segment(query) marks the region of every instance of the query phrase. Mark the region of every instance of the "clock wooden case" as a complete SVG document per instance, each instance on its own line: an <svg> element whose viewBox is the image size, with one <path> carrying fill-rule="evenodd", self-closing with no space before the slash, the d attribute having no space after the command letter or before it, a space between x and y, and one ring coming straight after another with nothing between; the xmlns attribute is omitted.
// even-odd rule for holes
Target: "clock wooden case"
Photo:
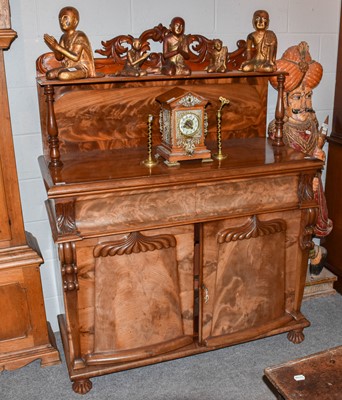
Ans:
<svg viewBox="0 0 342 400"><path fill-rule="evenodd" d="M42 366L52 365L60 362L59 352L56 348L54 336L46 319L39 267L43 261L36 240L24 230L12 136L4 62L4 50L7 50L16 36L16 32L10 27L10 13L8 1L2 0L0 10L0 313L1 317L0 330L0 370L13 370L40 358Z"/></svg>
<svg viewBox="0 0 342 400"><path fill-rule="evenodd" d="M300 343L304 338L303 330L310 322L300 313L313 230L318 213L312 190L312 180L323 164L281 144L284 113L282 88L284 73L240 72L242 47L229 54L229 72L207 74L206 46L210 40L192 34L201 44L198 55L187 60L192 76L167 76L152 74L136 77L120 76L123 36L104 42L109 57L95 59L97 71L106 73L101 77L66 82L45 79L46 69L56 64L49 53L41 56L37 64L37 84L44 154L38 158L47 193L46 203L53 237L58 245L64 291L65 313L58 317L70 378L77 393L85 393L91 389L91 377L205 352L259 338L286 332L293 343ZM208 159L217 146L216 113L220 106L220 95L231 100L221 124L223 151L227 158L204 164L202 156L187 163L173 154L184 153L184 146L177 143L177 137L192 138L198 133L204 140L206 111L208 125L204 151ZM269 76L277 76L279 90L276 108L277 140L265 139ZM148 115L153 115L153 151L158 151L167 160L180 162L178 168L170 168L162 162L150 169L141 162L146 159L147 125ZM160 25L141 34L142 41L161 37L168 29ZM189 106L179 103L190 98L197 100ZM161 111L162 142L158 120Z"/></svg>
<svg viewBox="0 0 342 400"><path fill-rule="evenodd" d="M210 152L205 145L205 138L207 134L207 127L208 123L205 108L208 104L208 100L196 94L178 87L176 87L157 97L156 100L161 104L160 117L160 129L162 136L162 141L161 145L157 147L157 153L165 159L167 165L179 165L178 161L200 159L204 161L212 161Z"/></svg>

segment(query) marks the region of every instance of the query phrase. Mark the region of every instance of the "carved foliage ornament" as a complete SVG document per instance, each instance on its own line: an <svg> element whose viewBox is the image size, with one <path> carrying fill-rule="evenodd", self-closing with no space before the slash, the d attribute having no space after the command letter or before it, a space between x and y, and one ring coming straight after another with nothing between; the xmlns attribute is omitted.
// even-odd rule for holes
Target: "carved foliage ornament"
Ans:
<svg viewBox="0 0 342 400"><path fill-rule="evenodd" d="M280 232L286 231L286 224L285 220L280 219L276 219L268 221L260 221L256 215L254 215L248 219L247 223L241 226L227 229L219 233L217 237L217 242L220 244L233 241L242 240L264 236L274 234Z"/></svg>
<svg viewBox="0 0 342 400"><path fill-rule="evenodd" d="M146 236L138 232L132 232L127 236L120 240L102 243L98 245L94 248L94 257L103 257L119 255L128 255L133 253L137 253L158 250L165 249L176 246L176 238L172 235L166 235Z"/></svg>
<svg viewBox="0 0 342 400"><path fill-rule="evenodd" d="M69 201L71 202L56 203L55 208L56 214L57 226L59 234L73 234L77 232L77 229L75 221L75 206L74 201Z"/></svg>
<svg viewBox="0 0 342 400"><path fill-rule="evenodd" d="M131 35L119 35L109 40L100 42L104 48L95 50L95 52L112 60L114 64L124 65L126 61L127 54L133 43L134 37ZM206 38L205 36L197 34L188 34L187 38L189 45L189 62L200 64L209 60L214 42L214 40ZM162 43L166 35L170 33L170 29L160 24L153 28L145 31L138 38L142 45L141 51L150 51L150 41ZM246 40L239 40L236 44L238 48L234 51L228 54L228 63L231 69L238 69L244 59L245 60ZM147 68L156 68L161 66L162 62L162 52L151 52L145 64Z"/></svg>

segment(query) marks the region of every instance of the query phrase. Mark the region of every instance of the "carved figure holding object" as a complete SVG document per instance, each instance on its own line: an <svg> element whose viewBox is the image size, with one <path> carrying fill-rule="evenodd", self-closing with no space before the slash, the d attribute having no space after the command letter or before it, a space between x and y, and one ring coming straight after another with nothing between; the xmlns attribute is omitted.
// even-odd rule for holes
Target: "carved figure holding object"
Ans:
<svg viewBox="0 0 342 400"><path fill-rule="evenodd" d="M147 73L146 71L141 69L141 66L150 54L146 51L142 51L142 44L139 38L135 38L132 42L132 48L128 51L127 56L126 62L123 68L119 75L126 76L134 76L136 77L146 75Z"/></svg>
<svg viewBox="0 0 342 400"><path fill-rule="evenodd" d="M185 24L184 20L180 17L176 17L172 19L170 26L170 32L164 37L163 44L163 55L164 61L161 69L161 73L165 75L190 75L191 71L189 67L185 64L184 60L189 59L189 50L188 37L184 33L185 28Z"/></svg>
<svg viewBox="0 0 342 400"><path fill-rule="evenodd" d="M213 42L213 48L210 53L211 55L210 59L209 64L206 68L207 72L209 73L218 72L222 73L227 71L227 63L228 51L227 47L223 45L222 41L219 39L214 39Z"/></svg>
<svg viewBox="0 0 342 400"><path fill-rule="evenodd" d="M282 56L282 58L276 61L278 71L283 71L289 74L286 78L284 85L284 93L285 115L283 130L283 138L285 145L289 146L308 155L324 161L326 157L323 147L326 139L328 127L328 117L319 131L318 122L312 104L312 97L313 89L320 83L323 73L323 68L319 62L312 60L309 50L309 46L306 42L302 42L287 49ZM333 227L333 223L328 217L328 211L320 173L313 178L312 187L315 199L319 207L318 212L318 216L314 231L315 236L319 238L326 237L331 231ZM315 244L310 254L310 272L314 275L319 275L323 268L327 252L324 247ZM276 130L275 125L275 119L268 126L269 137L273 138ZM270 82L275 89L277 86L276 78L271 77Z"/></svg>
<svg viewBox="0 0 342 400"><path fill-rule="evenodd" d="M59 21L61 29L64 33L61 37L59 43L54 37L47 34L44 35L44 41L54 53L56 59L62 63L61 67L55 68L47 71L46 75L47 79L69 80L92 77L96 76L93 54L90 43L86 35L81 31L77 31L76 28L79 22L79 14L76 8L68 6L60 10L59 17Z"/></svg>
<svg viewBox="0 0 342 400"><path fill-rule="evenodd" d="M258 72L272 72L276 71L276 65L277 39L275 33L268 29L269 23L270 21L268 12L264 10L256 10L253 16L253 24L255 31L249 34L247 38L247 48L246 52L247 56L247 60L241 65L241 70L247 72L255 71ZM252 56L254 50L255 56Z"/></svg>

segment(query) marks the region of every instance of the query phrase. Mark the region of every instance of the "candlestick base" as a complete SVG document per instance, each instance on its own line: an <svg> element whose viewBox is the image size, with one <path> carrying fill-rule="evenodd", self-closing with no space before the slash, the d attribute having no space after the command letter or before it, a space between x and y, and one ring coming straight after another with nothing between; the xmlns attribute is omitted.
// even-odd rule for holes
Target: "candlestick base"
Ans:
<svg viewBox="0 0 342 400"><path fill-rule="evenodd" d="M150 168L153 167L158 164L158 161L154 161L152 158L150 159L150 158L143 161L142 162L143 165Z"/></svg>
<svg viewBox="0 0 342 400"><path fill-rule="evenodd" d="M227 158L229 156L221 153L216 153L212 155L214 156L213 157L218 160L223 160Z"/></svg>

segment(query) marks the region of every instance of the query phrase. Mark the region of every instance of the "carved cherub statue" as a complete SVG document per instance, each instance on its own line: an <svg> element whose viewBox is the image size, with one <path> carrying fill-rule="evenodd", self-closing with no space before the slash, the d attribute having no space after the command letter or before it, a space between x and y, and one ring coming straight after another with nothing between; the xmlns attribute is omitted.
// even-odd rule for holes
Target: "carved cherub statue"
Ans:
<svg viewBox="0 0 342 400"><path fill-rule="evenodd" d="M247 38L247 59L241 66L241 70L247 72L255 71L260 72L272 72L276 70L276 63L275 65L277 46L277 38L273 31L268 30L269 22L270 22L269 15L266 10L256 10L253 16L253 24L255 31L249 34ZM255 51L255 55L252 57L253 50Z"/></svg>
<svg viewBox="0 0 342 400"><path fill-rule="evenodd" d="M164 61L161 69L161 73L165 75L190 75L191 71L189 67L185 64L184 60L189 58L189 47L187 35L184 34L185 26L184 20L180 17L176 17L172 19L170 26L170 32L164 37L163 44L163 55Z"/></svg>
<svg viewBox="0 0 342 400"><path fill-rule="evenodd" d="M59 21L61 29L64 33L61 37L59 43L54 37L47 34L44 35L44 41L54 53L56 59L62 63L62 67L55 68L48 71L46 74L47 79L69 80L92 77L96 76L95 68L92 49L89 41L86 35L81 31L77 31L76 28L79 22L79 14L76 8L68 6L61 9L59 15Z"/></svg>
<svg viewBox="0 0 342 400"><path fill-rule="evenodd" d="M213 42L213 47L210 54L211 55L210 59L209 64L206 68L207 72L210 73L216 72L220 72L222 73L227 71L227 63L228 51L227 47L223 45L222 41L219 39L214 39Z"/></svg>
<svg viewBox="0 0 342 400"><path fill-rule="evenodd" d="M141 66L149 55L147 51L142 51L142 44L139 38L135 38L132 42L132 48L128 51L127 56L126 62L123 68L119 75L126 76L134 76L136 77L146 75L147 73L146 71L141 69Z"/></svg>
<svg viewBox="0 0 342 400"><path fill-rule="evenodd" d="M289 73L284 84L284 94L285 116L283 131L283 139L285 144L312 157L325 161L326 156L323 147L326 139L327 131L327 119L323 124L321 129L318 129L318 122L312 106L312 91L319 83L322 77L323 71L321 64L313 60L309 52L309 46L305 41L298 44L300 45L293 46L286 50L280 59L276 61L277 69ZM317 221L314 230L316 238L324 238L330 233L333 227L332 221L328 217L328 212L320 174L317 174L312 183L314 197L318 204L319 208ZM325 248L316 244L314 248L310 253L310 271L312 275L317 275L322 271L327 252ZM268 129L270 138L273 138L276 130L274 119L269 125ZM277 89L277 79L273 77L269 79L273 87Z"/></svg>

